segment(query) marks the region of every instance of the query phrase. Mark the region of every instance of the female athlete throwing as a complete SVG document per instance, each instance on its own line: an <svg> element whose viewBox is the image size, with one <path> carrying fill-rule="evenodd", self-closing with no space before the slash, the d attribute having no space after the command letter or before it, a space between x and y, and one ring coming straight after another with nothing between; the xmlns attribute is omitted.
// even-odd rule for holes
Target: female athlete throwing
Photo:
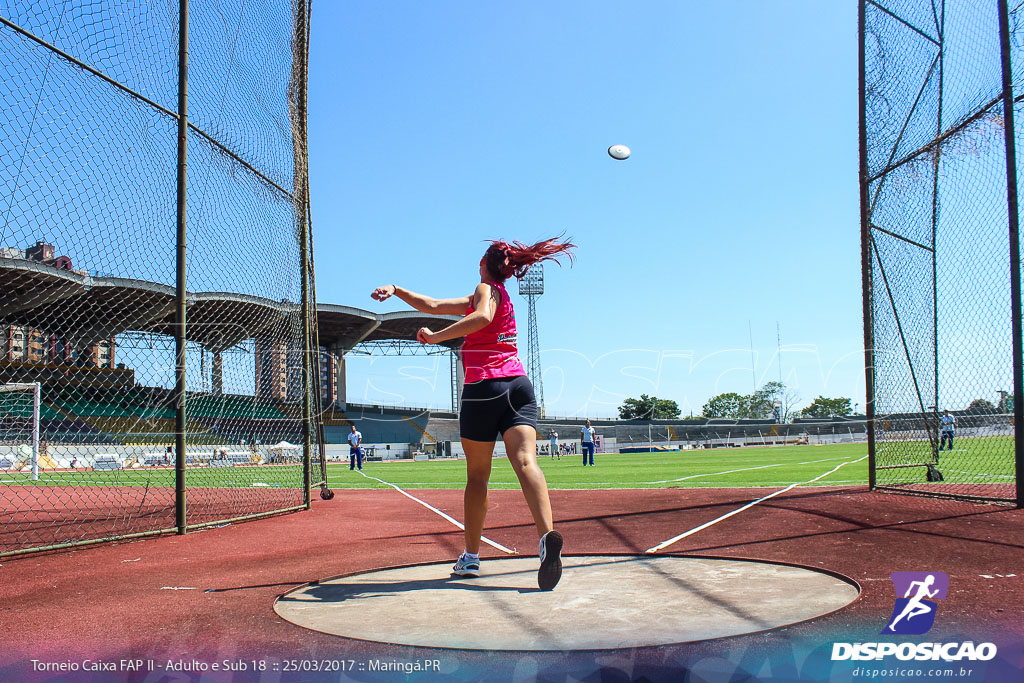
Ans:
<svg viewBox="0 0 1024 683"><path fill-rule="evenodd" d="M437 332L425 327L418 330L417 338L421 343L435 344L464 336L461 355L465 376L459 419L461 441L466 455L467 482L464 494L465 524L465 549L453 568L453 573L462 576L480 576L479 547L488 505L488 484L496 435L501 434L508 457L515 471L540 536L538 584L542 591L552 590L560 580L562 536L553 529L551 508L545 478L536 461L536 433L538 410L533 387L517 354L517 333L513 305L503 283L510 277L522 278L530 266L544 260L557 260L563 253L572 260L573 243L549 239L530 246L515 242L492 241L479 264L480 281L471 296L438 300L392 285L378 287L370 296L381 302L395 295L420 312L437 315L464 315L462 319Z"/></svg>

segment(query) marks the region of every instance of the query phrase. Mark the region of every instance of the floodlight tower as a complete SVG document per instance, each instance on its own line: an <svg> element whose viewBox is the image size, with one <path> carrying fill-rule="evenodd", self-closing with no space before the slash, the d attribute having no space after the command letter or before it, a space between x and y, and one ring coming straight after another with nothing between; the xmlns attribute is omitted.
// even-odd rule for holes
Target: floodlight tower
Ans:
<svg viewBox="0 0 1024 683"><path fill-rule="evenodd" d="M531 266L523 278L519 280L519 294L527 298L528 304L528 337L527 368L528 376L535 389L539 416L544 418L545 414L537 321L536 312L536 298L544 293L544 285L543 268L541 263L537 263Z"/></svg>

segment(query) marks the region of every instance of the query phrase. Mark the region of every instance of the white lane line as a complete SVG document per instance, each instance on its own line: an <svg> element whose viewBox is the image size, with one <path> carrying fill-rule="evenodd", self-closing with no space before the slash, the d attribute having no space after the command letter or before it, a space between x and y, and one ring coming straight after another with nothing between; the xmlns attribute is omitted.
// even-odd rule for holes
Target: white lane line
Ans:
<svg viewBox="0 0 1024 683"><path fill-rule="evenodd" d="M366 478L375 480L381 483L391 487L403 495L420 504L444 518L463 530L465 530L465 526L460 522L442 511L430 505L422 500L411 495L396 485L378 478L366 474L360 470L359 473ZM481 540L491 546L499 550L509 554L518 554L517 551L509 549L502 545L491 540L484 536L481 536Z"/></svg>
<svg viewBox="0 0 1024 683"><path fill-rule="evenodd" d="M791 482L783 481L770 481L760 482L756 484L738 485L723 485L719 482L708 481L704 482L698 481L694 483L699 485L691 488L719 488L723 489L732 488L738 489L759 488L767 488L777 486L787 486ZM827 484L823 484L816 486L806 486L807 489L818 488L828 488L843 484L858 484L867 485L867 479L843 480L830 480Z"/></svg>
<svg viewBox="0 0 1024 683"><path fill-rule="evenodd" d="M645 553L650 554L657 552L683 539L745 510L759 503L781 494L803 484L807 484L823 478L835 472L845 465L859 462L869 457L866 455L856 460L844 462L827 472L807 481L795 483L749 503L737 509L670 539L645 551Z"/></svg>
<svg viewBox="0 0 1024 683"><path fill-rule="evenodd" d="M827 462L842 459L840 458L828 458L819 460L809 461L794 463L779 463L731 470L719 472L698 474L682 477L675 479L644 482L639 482L645 484L657 484L670 483L692 479L705 476L714 476L755 470L792 465L799 465L814 464L822 462Z"/></svg>

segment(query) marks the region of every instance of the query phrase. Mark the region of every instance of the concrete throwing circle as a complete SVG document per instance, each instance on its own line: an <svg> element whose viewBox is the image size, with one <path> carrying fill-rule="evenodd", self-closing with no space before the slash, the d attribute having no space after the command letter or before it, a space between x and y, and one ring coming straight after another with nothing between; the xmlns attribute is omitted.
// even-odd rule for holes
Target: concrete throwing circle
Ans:
<svg viewBox="0 0 1024 683"><path fill-rule="evenodd" d="M537 558L484 559L480 578L450 576L450 563L386 569L327 580L291 591L280 597L274 607L280 616L296 625L333 635L382 643L440 648L537 651L611 649L662 645L738 635L780 627L827 614L851 603L860 591L851 583L814 570L760 562L694 557L652 556L583 556L563 558L563 577L554 592L539 592L536 582Z"/></svg>

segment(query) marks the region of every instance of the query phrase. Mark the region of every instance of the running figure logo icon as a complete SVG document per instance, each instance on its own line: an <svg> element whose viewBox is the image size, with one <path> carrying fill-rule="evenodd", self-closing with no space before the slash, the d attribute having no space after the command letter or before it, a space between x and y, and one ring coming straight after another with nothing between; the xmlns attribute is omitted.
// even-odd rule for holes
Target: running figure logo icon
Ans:
<svg viewBox="0 0 1024 683"><path fill-rule="evenodd" d="M892 615L882 634L893 634L916 635L923 634L930 630L934 623L937 607L937 600L944 600L949 586L949 577L943 572L895 572L890 575L897 595Z"/></svg>

